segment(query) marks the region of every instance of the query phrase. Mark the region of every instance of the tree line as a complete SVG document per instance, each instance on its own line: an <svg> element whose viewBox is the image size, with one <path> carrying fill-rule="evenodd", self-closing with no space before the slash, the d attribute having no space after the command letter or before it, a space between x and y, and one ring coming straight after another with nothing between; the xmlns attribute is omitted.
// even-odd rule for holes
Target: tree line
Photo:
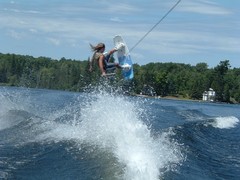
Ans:
<svg viewBox="0 0 240 180"><path fill-rule="evenodd" d="M240 68L231 68L229 60L222 60L215 68L208 68L207 63L199 63L194 66L192 65L180 63L150 63L141 66L137 64L134 64L134 79L127 84L132 94L141 94L161 96L173 96L199 100L202 99L202 93L210 88L215 89L216 95L216 100L220 102L231 102L240 103ZM89 60L76 60L61 58L60 61L45 57L40 57L36 58L28 55L4 54L0 53L0 84L10 86L21 86L35 88L41 88L76 91L83 91L89 84L94 85L98 83L99 79L99 75L97 71L92 73L88 72L89 64ZM120 82L120 72L118 72L116 77Z"/></svg>

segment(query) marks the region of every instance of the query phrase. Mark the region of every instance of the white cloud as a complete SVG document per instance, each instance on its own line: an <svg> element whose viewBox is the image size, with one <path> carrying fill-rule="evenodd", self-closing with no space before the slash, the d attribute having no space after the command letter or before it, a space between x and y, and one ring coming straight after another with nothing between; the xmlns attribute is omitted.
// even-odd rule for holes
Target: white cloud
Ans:
<svg viewBox="0 0 240 180"><path fill-rule="evenodd" d="M39 31L35 30L37 29L31 28L28 30L32 33L37 33Z"/></svg>
<svg viewBox="0 0 240 180"><path fill-rule="evenodd" d="M179 8L180 11L189 12L201 14L219 15L226 15L233 14L228 9L224 8L217 4L212 2L212 1L201 0L195 1L189 0L185 0L187 1L183 1Z"/></svg>
<svg viewBox="0 0 240 180"><path fill-rule="evenodd" d="M114 17L110 18L111 21L116 22L124 22L118 17Z"/></svg>
<svg viewBox="0 0 240 180"><path fill-rule="evenodd" d="M56 46L59 46L60 44L60 40L55 38L47 38L47 41Z"/></svg>
<svg viewBox="0 0 240 180"><path fill-rule="evenodd" d="M127 14L139 11L140 10L136 7L138 6L133 6L129 4L125 3L121 3L115 2L116 3L111 4L113 3L108 3L107 6L106 10L109 12L119 14Z"/></svg>
<svg viewBox="0 0 240 180"><path fill-rule="evenodd" d="M11 37L15 39L22 39L24 36L24 34L20 32L18 32L14 30L9 30L7 34Z"/></svg>
<svg viewBox="0 0 240 180"><path fill-rule="evenodd" d="M130 2L109 4L109 1L97 1L98 3L91 7L86 0L81 7L73 3L62 4L58 4L45 7L35 8L10 9L0 10L0 18L1 30L9 31L8 35L16 39L27 38L34 42L43 44L47 42L54 45L50 48L66 48L58 54L68 51L66 46L70 48L69 52L77 51L77 55L88 56L85 54L90 53L89 47L89 43L105 42L108 48L113 47L112 37L117 34L123 35L130 49L154 24L151 14L158 13L156 6L152 7L151 3L147 5L152 10L147 17L142 14L142 10L146 7L141 4L131 5ZM221 19L216 19L221 15L229 15L231 12L227 9L212 1L206 0L186 0L181 2L174 12L172 17L170 16L151 32L131 53L133 57L141 62L145 62L149 59L158 59L155 57L184 55L193 54L197 55L213 51L230 52L236 53L240 50L239 37L236 33L231 33L233 28L237 32L239 20L234 18L236 26L229 26L229 21L222 22ZM210 16L219 21L208 20L207 15L219 15L217 16ZM168 6L160 1L158 3L166 9L173 4Z"/></svg>
<svg viewBox="0 0 240 180"><path fill-rule="evenodd" d="M32 10L25 10L15 9L11 8L13 9L4 8L4 12L5 11L9 13L14 12L12 13L25 14L45 14L41 12L40 11Z"/></svg>

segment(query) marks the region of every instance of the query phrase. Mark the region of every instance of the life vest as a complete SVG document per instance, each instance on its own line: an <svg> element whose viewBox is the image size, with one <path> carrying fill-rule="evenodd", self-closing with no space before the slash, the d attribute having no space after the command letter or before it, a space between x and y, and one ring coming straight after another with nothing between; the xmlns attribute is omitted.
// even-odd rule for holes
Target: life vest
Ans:
<svg viewBox="0 0 240 180"><path fill-rule="evenodd" d="M93 63L94 68L96 63L98 66L99 64L99 60L100 56L102 56L103 54L104 58L103 67L106 71L107 67L107 64L111 56L106 52L105 53L101 53L96 51L95 53L94 51L94 53L91 60Z"/></svg>

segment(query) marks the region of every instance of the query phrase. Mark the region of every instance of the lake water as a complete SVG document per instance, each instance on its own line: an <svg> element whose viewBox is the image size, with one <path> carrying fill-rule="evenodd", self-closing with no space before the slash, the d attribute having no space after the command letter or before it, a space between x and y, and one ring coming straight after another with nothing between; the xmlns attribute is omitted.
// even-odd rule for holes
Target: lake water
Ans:
<svg viewBox="0 0 240 180"><path fill-rule="evenodd" d="M136 97L127 96L99 89L88 93L77 93L61 91L5 87L0 87L0 179L49 179L112 180L116 179L137 180L176 179L240 179L240 106L236 105L183 101Z"/></svg>

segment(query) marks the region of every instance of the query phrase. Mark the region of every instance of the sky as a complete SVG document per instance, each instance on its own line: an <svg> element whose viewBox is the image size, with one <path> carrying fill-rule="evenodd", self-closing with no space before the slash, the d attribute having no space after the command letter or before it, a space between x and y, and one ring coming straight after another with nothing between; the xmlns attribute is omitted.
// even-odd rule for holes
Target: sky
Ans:
<svg viewBox="0 0 240 180"><path fill-rule="evenodd" d="M67 59L82 60L86 60L91 54L89 43L95 45L100 42L105 43L107 51L114 47L113 37L121 34L130 50L179 0L123 0L119 1L113 0L0 0L0 53L11 53L31 56L36 57L42 56L54 59L60 59L63 57ZM142 65L154 62L168 62L181 63L193 65L200 63L207 63L209 68L215 67L222 61L229 60L231 67L240 68L240 0L182 0L171 13L157 26L131 51L132 62Z"/></svg>

